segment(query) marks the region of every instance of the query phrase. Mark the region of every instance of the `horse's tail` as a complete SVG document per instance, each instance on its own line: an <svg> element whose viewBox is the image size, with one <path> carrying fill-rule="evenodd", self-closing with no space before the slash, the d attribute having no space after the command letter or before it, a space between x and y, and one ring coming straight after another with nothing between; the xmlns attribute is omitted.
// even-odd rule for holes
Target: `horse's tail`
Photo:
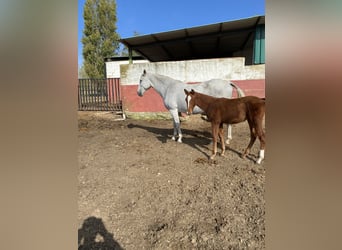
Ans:
<svg viewBox="0 0 342 250"><path fill-rule="evenodd" d="M245 95L242 89L241 89L236 85L234 83L230 82L231 86L232 86L237 90L238 96L239 97L244 97Z"/></svg>

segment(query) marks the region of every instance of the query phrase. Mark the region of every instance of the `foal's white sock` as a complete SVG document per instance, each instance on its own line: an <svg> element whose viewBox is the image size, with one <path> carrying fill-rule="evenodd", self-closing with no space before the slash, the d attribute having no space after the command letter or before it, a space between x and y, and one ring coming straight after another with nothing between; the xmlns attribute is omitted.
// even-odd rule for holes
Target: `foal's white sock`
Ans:
<svg viewBox="0 0 342 250"><path fill-rule="evenodd" d="M256 163L258 164L262 163L261 162L264 158L264 150L260 150L259 155L259 157Z"/></svg>

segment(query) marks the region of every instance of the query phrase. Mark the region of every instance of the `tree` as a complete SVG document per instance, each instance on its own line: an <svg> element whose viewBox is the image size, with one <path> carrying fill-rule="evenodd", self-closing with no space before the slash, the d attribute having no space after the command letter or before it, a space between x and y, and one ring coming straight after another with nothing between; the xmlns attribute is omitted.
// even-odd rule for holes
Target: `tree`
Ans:
<svg viewBox="0 0 342 250"><path fill-rule="evenodd" d="M104 58L108 57L112 57L118 53L119 45L119 36L116 32L116 4L115 0L86 0L84 8L83 19L84 17L84 27L82 41L83 47L84 69L87 75L91 78L101 78L105 77L105 67Z"/></svg>
<svg viewBox="0 0 342 250"><path fill-rule="evenodd" d="M82 66L78 68L78 78L80 79L85 78L89 78L85 71L84 67L84 63Z"/></svg>

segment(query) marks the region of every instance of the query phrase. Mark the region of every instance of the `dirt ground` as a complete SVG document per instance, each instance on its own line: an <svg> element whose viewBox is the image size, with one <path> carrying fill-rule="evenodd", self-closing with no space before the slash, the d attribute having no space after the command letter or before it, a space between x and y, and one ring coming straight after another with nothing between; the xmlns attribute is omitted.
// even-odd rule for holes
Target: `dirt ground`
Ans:
<svg viewBox="0 0 342 250"><path fill-rule="evenodd" d="M183 135L183 144L171 140L172 131L172 120L132 120L116 121L113 114L106 112L79 112L79 170L78 181L79 185L78 208L78 249L208 249L265 249L265 167L267 159L259 165L253 163L258 154L259 144L258 139L252 149L251 156L243 160L239 155L247 145L249 140L249 131L247 122L233 125L233 140L226 148L225 156L217 156L214 161L208 162L208 156L211 151L211 125L197 116L192 116L181 124Z"/></svg>

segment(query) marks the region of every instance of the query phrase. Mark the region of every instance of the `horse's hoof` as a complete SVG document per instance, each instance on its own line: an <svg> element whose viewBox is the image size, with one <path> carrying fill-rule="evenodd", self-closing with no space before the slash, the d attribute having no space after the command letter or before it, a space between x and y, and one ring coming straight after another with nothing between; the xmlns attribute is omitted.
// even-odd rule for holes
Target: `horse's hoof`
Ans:
<svg viewBox="0 0 342 250"><path fill-rule="evenodd" d="M202 120L207 121L208 121L208 117L205 115L201 115Z"/></svg>
<svg viewBox="0 0 342 250"><path fill-rule="evenodd" d="M178 143L182 143L182 140L177 140Z"/></svg>
<svg viewBox="0 0 342 250"><path fill-rule="evenodd" d="M174 135L171 139L171 140L175 141L176 139Z"/></svg>
<svg viewBox="0 0 342 250"><path fill-rule="evenodd" d="M230 140L228 138L225 143L228 145L230 144Z"/></svg>
<svg viewBox="0 0 342 250"><path fill-rule="evenodd" d="M262 158L259 158L256 162L256 164L260 165L262 160Z"/></svg>

